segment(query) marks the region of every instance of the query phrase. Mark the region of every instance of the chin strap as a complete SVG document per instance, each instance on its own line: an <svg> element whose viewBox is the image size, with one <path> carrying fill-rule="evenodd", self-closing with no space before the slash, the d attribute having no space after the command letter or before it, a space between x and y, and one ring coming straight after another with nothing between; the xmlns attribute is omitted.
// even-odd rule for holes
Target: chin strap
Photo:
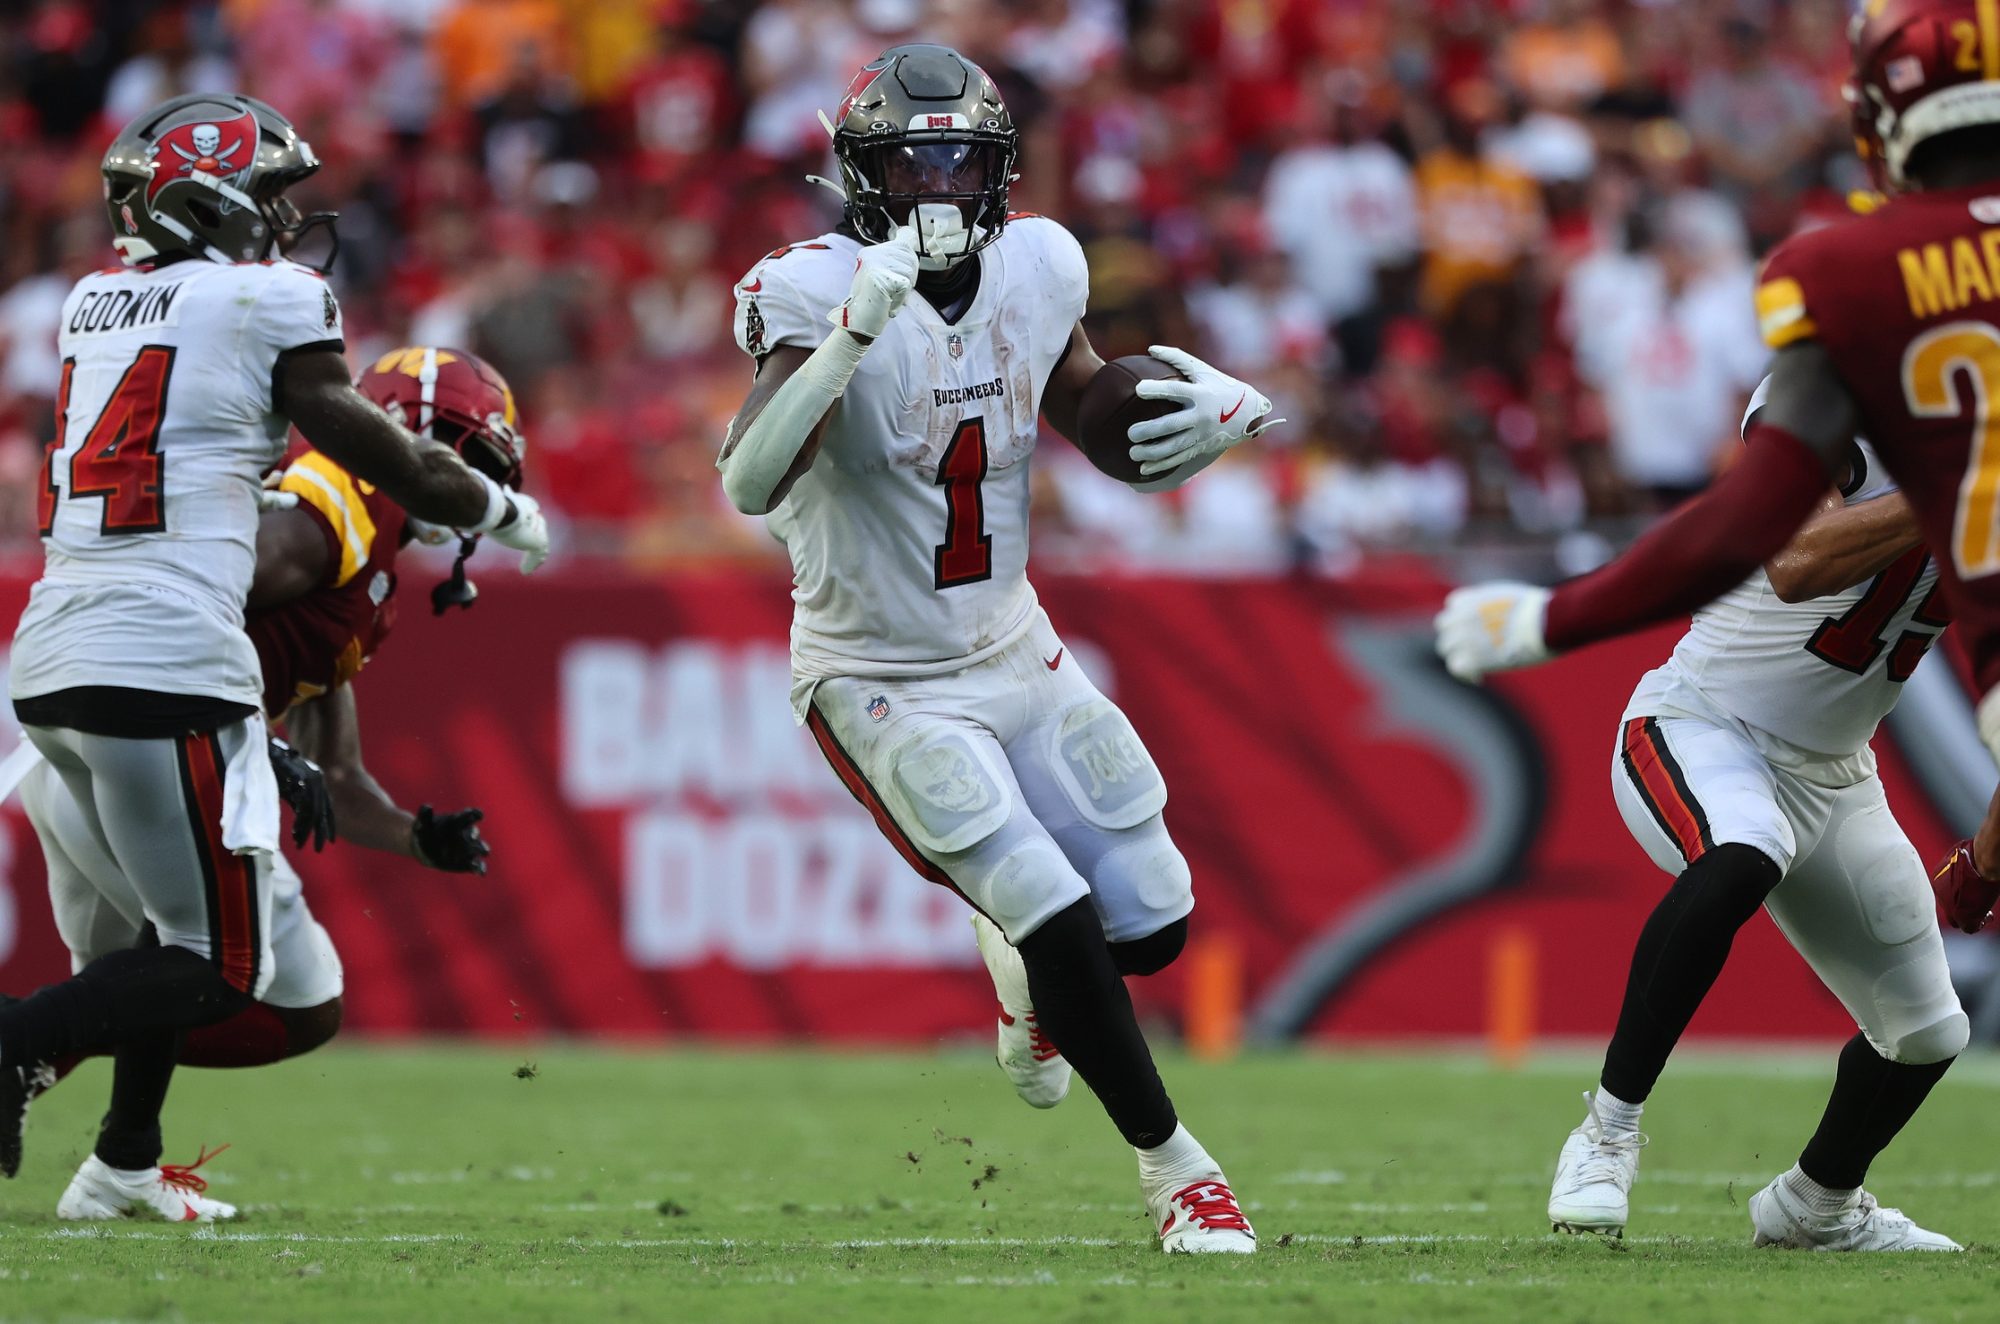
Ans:
<svg viewBox="0 0 2000 1324"><path fill-rule="evenodd" d="M461 536L458 552L448 579L433 586L430 595L434 616L443 616L451 607L470 608L477 599L478 589L468 578L465 570L466 562L476 549L479 541L476 535Z"/></svg>

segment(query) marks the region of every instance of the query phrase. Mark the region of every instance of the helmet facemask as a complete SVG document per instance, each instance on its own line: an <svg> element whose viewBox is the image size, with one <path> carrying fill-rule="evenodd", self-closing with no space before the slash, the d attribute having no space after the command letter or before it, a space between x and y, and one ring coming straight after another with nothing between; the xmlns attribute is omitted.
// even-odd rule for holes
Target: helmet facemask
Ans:
<svg viewBox="0 0 2000 1324"><path fill-rule="evenodd" d="M887 242L905 224L915 229L921 268L935 272L948 269L993 241L1004 227L1014 163L1014 144L1005 136L961 132L953 136L924 134L885 135L875 140L837 146L851 221L867 243Z"/></svg>
<svg viewBox="0 0 2000 1324"><path fill-rule="evenodd" d="M266 250L266 258L274 248L279 255L325 275L331 271L341 247L337 229L338 211L301 212L296 203L284 193L285 184L281 184L268 195L258 199L259 212L264 218L270 238ZM324 231L318 242L311 239L315 231Z"/></svg>

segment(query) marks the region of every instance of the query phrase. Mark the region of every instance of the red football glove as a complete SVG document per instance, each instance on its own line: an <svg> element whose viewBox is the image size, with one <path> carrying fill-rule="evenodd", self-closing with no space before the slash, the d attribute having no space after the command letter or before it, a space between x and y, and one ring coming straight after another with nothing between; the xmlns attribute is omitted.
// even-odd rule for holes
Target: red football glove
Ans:
<svg viewBox="0 0 2000 1324"><path fill-rule="evenodd" d="M1959 843L1933 877L1932 884L1943 920L1964 933L1976 934L1986 925L2000 896L2000 882L1990 881L1981 875L1974 864L1970 839Z"/></svg>

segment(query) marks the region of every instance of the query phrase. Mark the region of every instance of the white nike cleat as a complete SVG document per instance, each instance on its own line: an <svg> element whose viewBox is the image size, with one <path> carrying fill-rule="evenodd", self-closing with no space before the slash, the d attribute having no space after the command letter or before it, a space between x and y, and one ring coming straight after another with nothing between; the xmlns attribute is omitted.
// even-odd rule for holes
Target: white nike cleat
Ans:
<svg viewBox="0 0 2000 1324"><path fill-rule="evenodd" d="M58 1217L67 1220L103 1220L149 1215L176 1222L208 1222L235 1218L237 1211L233 1205L206 1197L207 1181L194 1171L216 1154L205 1150L192 1165L166 1165L132 1172L112 1168L92 1153L71 1180L57 1207Z"/></svg>
<svg viewBox="0 0 2000 1324"><path fill-rule="evenodd" d="M1845 1209L1828 1214L1814 1212L1787 1186L1782 1175L1750 1198L1749 1209L1754 1230L1753 1245L1825 1251L1932 1252L1960 1251L1964 1248L1948 1237L1920 1227L1898 1209L1883 1207L1863 1189Z"/></svg>
<svg viewBox="0 0 2000 1324"><path fill-rule="evenodd" d="M1643 1133L1634 1132L1621 1136L1606 1136L1592 1092L1584 1092L1589 1111L1585 1121L1572 1131L1561 1150L1548 1206L1548 1215L1554 1231L1604 1234L1622 1238L1629 1214L1629 1191L1636 1178L1640 1150L1649 1142Z"/></svg>
<svg viewBox="0 0 2000 1324"><path fill-rule="evenodd" d="M1037 1109L1053 1108L1067 1096L1073 1070L1055 1046L1042 1033L1029 994L1027 976L1020 955L997 926L977 912L972 917L978 947L992 978L999 1001L996 1060L1022 1099Z"/></svg>
<svg viewBox="0 0 2000 1324"><path fill-rule="evenodd" d="M1167 1253L1219 1253L1250 1254L1256 1251L1256 1235L1220 1170L1206 1177L1162 1183L1146 1192L1148 1210L1158 1227L1162 1250Z"/></svg>

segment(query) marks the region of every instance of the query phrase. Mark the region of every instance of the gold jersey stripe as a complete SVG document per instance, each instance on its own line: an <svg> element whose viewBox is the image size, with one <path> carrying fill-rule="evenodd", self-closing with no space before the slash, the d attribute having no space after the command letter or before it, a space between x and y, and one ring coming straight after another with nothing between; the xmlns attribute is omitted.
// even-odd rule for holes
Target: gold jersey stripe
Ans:
<svg viewBox="0 0 2000 1324"><path fill-rule="evenodd" d="M309 450L286 470L279 490L294 493L324 516L340 539L341 551L335 587L344 586L352 580L369 560L377 529L354 479L322 454Z"/></svg>
<svg viewBox="0 0 2000 1324"><path fill-rule="evenodd" d="M1762 336L1770 348L1779 349L1817 335L1817 326L1808 314L1802 289L1797 280L1788 277L1766 282L1756 291L1755 304Z"/></svg>

